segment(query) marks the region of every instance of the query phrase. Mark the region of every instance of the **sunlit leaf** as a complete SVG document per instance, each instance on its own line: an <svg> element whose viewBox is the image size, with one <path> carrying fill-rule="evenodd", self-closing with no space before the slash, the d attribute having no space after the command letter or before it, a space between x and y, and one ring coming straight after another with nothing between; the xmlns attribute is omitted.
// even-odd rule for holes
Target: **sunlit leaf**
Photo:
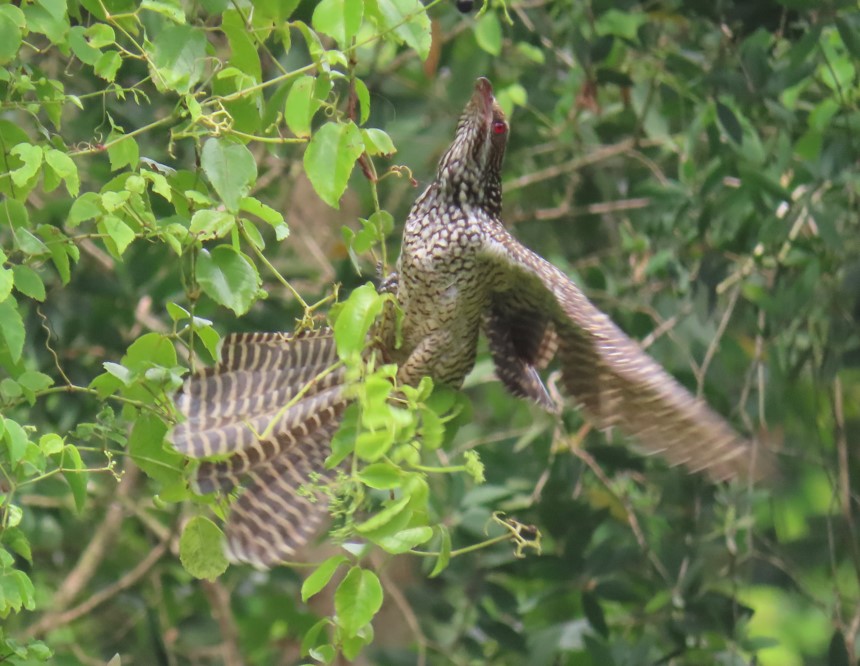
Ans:
<svg viewBox="0 0 860 666"><path fill-rule="evenodd" d="M201 156L201 165L204 172L229 211L234 213L238 211L242 198L246 196L257 177L257 168L255 159L248 149L242 144L215 138L210 138L204 145Z"/></svg>
<svg viewBox="0 0 860 666"><path fill-rule="evenodd" d="M186 571L196 578L213 580L219 576L227 569L228 563L223 553L223 533L213 522L202 516L195 516L186 525L180 538L179 547L180 560Z"/></svg>
<svg viewBox="0 0 860 666"><path fill-rule="evenodd" d="M325 587L329 582L340 565L348 561L345 555L336 555L329 558L322 563L307 577L302 585L301 591L302 601L306 601Z"/></svg>
<svg viewBox="0 0 860 666"><path fill-rule="evenodd" d="M372 571L358 567L353 567L339 585L335 594L335 608L337 615L337 621L342 630L347 637L354 637L362 627L371 621L382 605L383 595L382 587L377 577Z"/></svg>
<svg viewBox="0 0 860 666"><path fill-rule="evenodd" d="M339 208L339 201L346 187L355 162L364 151L364 143L360 130L353 122L340 123L330 122L322 126L313 136L304 155L304 164L308 177L320 198L334 208Z"/></svg>
<svg viewBox="0 0 860 666"><path fill-rule="evenodd" d="M256 268L244 255L236 251L232 246L221 245L210 251L202 250L197 258L196 278L205 293L218 303L227 307L240 315L246 313L255 300L260 281Z"/></svg>

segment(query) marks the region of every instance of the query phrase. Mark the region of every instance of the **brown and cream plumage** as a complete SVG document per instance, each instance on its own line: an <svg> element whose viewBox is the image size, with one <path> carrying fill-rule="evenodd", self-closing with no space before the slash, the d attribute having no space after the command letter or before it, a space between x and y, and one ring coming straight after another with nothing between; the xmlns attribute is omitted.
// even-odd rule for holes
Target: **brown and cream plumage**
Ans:
<svg viewBox="0 0 860 666"><path fill-rule="evenodd" d="M382 326L382 354L399 364L398 379L411 385L428 375L436 382L459 388L474 364L480 330L486 335L499 378L512 394L530 399L549 411L559 410L537 372L556 357L565 391L598 427L616 426L649 452L662 454L670 463L705 472L715 480L765 476L770 464L753 443L739 436L725 420L681 386L598 309L564 273L519 243L501 222L501 167L510 129L486 79L481 78L460 119L453 142L441 159L435 179L413 205L406 222L396 275L387 281L403 311L401 346L395 346L393 326ZM178 450L194 457L230 456L215 462L202 462L195 483L200 492L233 489L246 477L251 481L233 506L227 529L229 551L238 560L266 567L293 556L324 517L324 503L297 489L324 470L323 462L346 403L332 337L326 330L306 335L266 334L230 336L225 342L222 363L189 379L177 404L187 420L174 430L173 441Z"/></svg>

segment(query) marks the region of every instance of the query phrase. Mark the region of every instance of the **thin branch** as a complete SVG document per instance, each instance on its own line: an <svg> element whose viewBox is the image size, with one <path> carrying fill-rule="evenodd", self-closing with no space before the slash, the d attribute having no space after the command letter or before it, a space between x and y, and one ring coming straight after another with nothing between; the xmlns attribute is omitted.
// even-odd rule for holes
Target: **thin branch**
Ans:
<svg viewBox="0 0 860 666"><path fill-rule="evenodd" d="M386 592L401 612L404 620L414 635L418 652L416 666L426 666L428 640L422 631L417 617L409 601L389 575L385 571L380 562L376 562L376 570Z"/></svg>
<svg viewBox="0 0 860 666"><path fill-rule="evenodd" d="M583 448L579 446L570 446L569 450L587 465L604 486L621 504L624 508L628 524L640 547L655 569L668 584L672 584L671 576L648 543L634 510L628 498L624 495L620 494L613 488L610 480L593 457Z"/></svg>
<svg viewBox="0 0 860 666"><path fill-rule="evenodd" d="M741 284L738 282L730 297L729 302L724 312L714 336L709 345L703 360L696 373L697 385L697 397L701 399L704 389L704 382L709 366L713 359L719 346L720 341L725 333L741 292Z"/></svg>
<svg viewBox="0 0 860 666"><path fill-rule="evenodd" d="M566 202L559 206L552 208L532 210L517 213L509 217L510 223L518 223L526 220L535 221L546 221L564 218L573 218L578 216L611 214L623 211L647 208L651 205L651 198L643 197L590 204L585 206L573 206Z"/></svg>
<svg viewBox="0 0 860 666"><path fill-rule="evenodd" d="M90 613L96 608L127 589L133 586L143 579L166 552L169 544L169 539L160 543L136 566L113 584L95 593L85 601L67 611L55 615L45 616L37 623L24 632L25 636L29 638L41 635L50 630L69 624Z"/></svg>
<svg viewBox="0 0 860 666"><path fill-rule="evenodd" d="M107 510L104 518L94 532L87 546L81 554L75 566L61 584L53 598L52 614L64 611L78 595L89 583L118 535L124 517L123 500L128 497L139 477L139 468L133 464L127 464L110 505ZM43 617L42 621L50 620L50 614Z"/></svg>
<svg viewBox="0 0 860 666"><path fill-rule="evenodd" d="M503 191L508 192L525 187L572 172L580 170L585 167L625 153L633 149L636 144L631 138L615 144L600 147L590 153L559 164L555 164L540 170L530 172L512 180L504 183Z"/></svg>
<svg viewBox="0 0 860 666"><path fill-rule="evenodd" d="M226 666L245 666L239 647L239 633L231 612L229 594L225 587L216 581L202 581L202 587L209 603L212 614L219 627L222 640L220 654Z"/></svg>

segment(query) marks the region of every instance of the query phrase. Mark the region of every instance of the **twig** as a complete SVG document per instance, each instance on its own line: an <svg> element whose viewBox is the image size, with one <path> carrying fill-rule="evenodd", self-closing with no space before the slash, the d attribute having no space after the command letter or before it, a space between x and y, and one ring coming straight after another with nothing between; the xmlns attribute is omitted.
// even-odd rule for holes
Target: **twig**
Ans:
<svg viewBox="0 0 860 666"><path fill-rule="evenodd" d="M572 218L587 215L599 215L616 213L622 211L646 208L651 205L651 198L645 197L641 198L625 199L591 204L584 206L573 206L566 202L557 207L519 212L509 217L511 223L518 223L526 220L543 221L553 220L568 217Z"/></svg>
<svg viewBox="0 0 860 666"><path fill-rule="evenodd" d="M671 576L649 545L642 530L632 506L627 497L616 492L612 487L610 480L603 471L592 456L583 448L576 446L568 447L572 453L586 464L605 487L624 507L628 524L640 547L659 574L668 583L672 582Z"/></svg>
<svg viewBox="0 0 860 666"><path fill-rule="evenodd" d="M225 587L216 581L202 581L202 587L210 606L212 614L219 627L222 640L220 654L223 659L225 666L243 666L245 662L242 658L238 643L238 630L231 613L229 594Z"/></svg>
<svg viewBox="0 0 860 666"><path fill-rule="evenodd" d="M70 623L90 613L96 608L118 594L134 585L141 580L167 551L169 540L165 540L160 543L136 566L113 584L95 593L85 601L67 611L49 617L45 615L41 621L29 628L24 634L28 638L43 634L48 631ZM50 623L45 623L46 619L50 619Z"/></svg>
<svg viewBox="0 0 860 666"><path fill-rule="evenodd" d="M587 154L560 164L554 164L546 168L530 172L512 180L504 183L504 191L508 192L572 172L580 170L585 167L625 153L631 150L636 144L631 138L615 144L603 146Z"/></svg>
<svg viewBox="0 0 860 666"><path fill-rule="evenodd" d="M384 587L385 591L403 615L404 620L414 634L417 645L418 654L416 664L416 666L425 666L426 662L428 641L426 637L423 633L416 615L409 602L405 596L380 564L382 564L376 561L376 571Z"/></svg>
<svg viewBox="0 0 860 666"><path fill-rule="evenodd" d="M118 485L113 500L107 510L103 520L96 529L74 568L71 570L54 595L52 612L57 613L65 610L79 593L91 580L118 534L124 516L123 499L128 497L139 476L139 467L129 463L123 471L122 479ZM42 621L50 619L50 614L44 617Z"/></svg>
<svg viewBox="0 0 860 666"><path fill-rule="evenodd" d="M701 399L704 389L704 381L708 368L714 357L719 346L719 343L725 332L734 310L741 292L741 284L738 282L730 297L729 302L724 312L714 336L709 345L703 360L696 372L697 386L697 397Z"/></svg>

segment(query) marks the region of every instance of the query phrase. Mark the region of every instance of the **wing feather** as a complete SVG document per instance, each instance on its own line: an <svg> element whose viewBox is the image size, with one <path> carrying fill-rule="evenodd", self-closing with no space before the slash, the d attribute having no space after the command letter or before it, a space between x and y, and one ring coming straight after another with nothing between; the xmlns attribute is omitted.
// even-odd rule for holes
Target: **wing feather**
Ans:
<svg viewBox="0 0 860 666"><path fill-rule="evenodd" d="M560 270L523 246L499 225L481 254L499 274L494 301L512 300L520 307L545 314L552 322L558 337L558 352L564 388L599 428L617 426L651 453L659 453L673 465L683 465L692 471L705 471L714 479L721 480L738 477L757 479L767 476L772 471L772 462L756 444L738 435L724 419L691 394L589 301L580 289Z"/></svg>
<svg viewBox="0 0 860 666"><path fill-rule="evenodd" d="M291 557L311 538L327 515L327 504L321 492L301 492L301 488L326 481L324 462L347 401L344 395L344 371L337 364L336 346L330 329L298 334L258 333L226 336L219 363L189 377L175 403L184 419L170 435L178 451L195 458L230 456L225 459L202 461L190 483L201 494L217 491L226 492L245 484L231 508L226 530L228 554L235 560L266 568Z"/></svg>

